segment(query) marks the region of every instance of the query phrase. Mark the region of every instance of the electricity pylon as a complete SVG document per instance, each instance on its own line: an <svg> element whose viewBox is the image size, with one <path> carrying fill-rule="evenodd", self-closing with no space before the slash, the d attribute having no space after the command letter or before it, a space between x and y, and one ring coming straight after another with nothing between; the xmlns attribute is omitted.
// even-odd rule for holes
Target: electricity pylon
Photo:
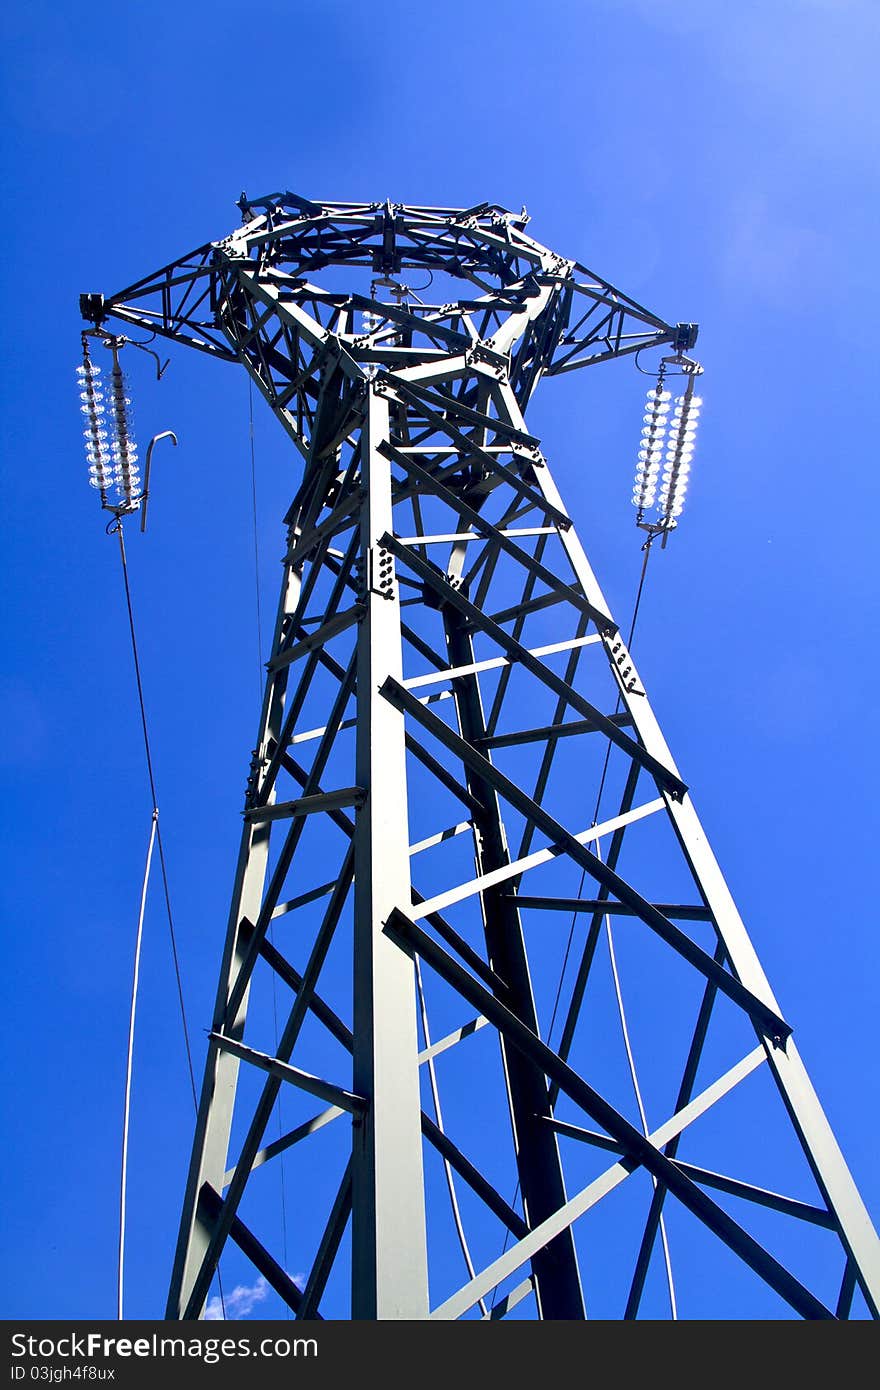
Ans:
<svg viewBox="0 0 880 1390"><path fill-rule="evenodd" d="M677 1315L848 1317L857 1285L874 1317L880 1303L878 1240L712 852L646 692L524 412L539 379L657 347L686 365L696 327L668 324L584 268L526 235L527 218L487 204L467 209L311 202L287 193L241 203L243 227L111 297L82 296L84 318L147 329L246 368L305 462L289 511L281 590L166 1316L199 1317L227 1244L236 1244L296 1315L386 1319L536 1317L653 1316ZM285 1269L263 1171L285 1161L298 1278ZM286 1004L273 1032L265 985L272 974Z"/></svg>

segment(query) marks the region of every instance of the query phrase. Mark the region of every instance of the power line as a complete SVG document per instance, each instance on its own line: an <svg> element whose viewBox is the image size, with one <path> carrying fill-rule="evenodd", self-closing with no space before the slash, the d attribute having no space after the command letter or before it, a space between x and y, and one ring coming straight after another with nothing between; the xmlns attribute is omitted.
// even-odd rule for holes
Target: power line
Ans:
<svg viewBox="0 0 880 1390"><path fill-rule="evenodd" d="M652 532L642 547L644 555L626 646L631 649L644 588L651 547L656 536ZM573 913L550 1023L547 1038L550 1043L555 1022L575 931L577 913ZM600 807L609 766L612 744L610 738L607 742L604 762L591 823L592 827L598 825ZM586 875L586 868L581 871L577 897L581 897ZM620 710L620 695L618 694L614 711L615 716Z"/></svg>
<svg viewBox="0 0 880 1390"><path fill-rule="evenodd" d="M159 812L144 697L124 541L122 520L118 517L114 528L119 539L120 554L133 656L140 713L153 811L156 818L156 835L166 911L190 1083L194 1107L198 1106L190 1041L183 995L182 982L161 827L159 823Z"/></svg>
<svg viewBox="0 0 880 1390"><path fill-rule="evenodd" d="M610 965L622 1035L631 1081L644 1134L648 1136L649 1130L631 1044L614 944L613 931L610 917L606 912L604 920ZM631 649L643 593L652 543L658 533L652 531L642 547L644 556L626 647ZM661 1213L659 1224L672 1320L677 1320L677 1303L665 1220ZM555 1022L574 936L577 913L573 913L548 1034L549 1044ZM600 807L610 760L611 743L608 739L601 777L591 824L595 827L599 822ZM582 895L586 874L585 867L581 873L577 897ZM601 858L601 839L596 839L594 846L594 853ZM619 713L621 700L618 693L614 714ZM656 1190L656 1179L652 1179Z"/></svg>
<svg viewBox="0 0 880 1390"><path fill-rule="evenodd" d="M574 937L577 915L576 911L572 916L547 1036L548 1046L551 1041ZM655 535L651 533L642 548L644 555L626 647L631 648L643 593L651 547ZM604 763L591 824L595 826L598 822L599 812L610 760L611 744L610 738L607 743ZM613 954L613 947L609 938L612 954L612 969L618 998L621 1019L627 1053L631 1057L620 989ZM675 1317L675 1301L664 1228L663 1238L670 1284L670 1297ZM581 898L586 875L585 867L581 873L577 896ZM631 1064L631 1073L641 1110L641 1098L634 1072ZM502 1254L505 1253L510 1233L508 1229L505 1233ZM516 1204L521 1186L518 1181L512 1204ZM618 694L614 714L620 711L620 695ZM606 919L606 925L610 931L610 924ZM493 1289L492 1298L498 1289Z"/></svg>
<svg viewBox="0 0 880 1390"><path fill-rule="evenodd" d="M158 822L158 814L154 807L151 819L151 827L141 894L134 955L132 989L130 1007L126 1068L120 1179L120 1207L117 1278L117 1320L123 1320L123 1288L126 1211L127 1171L131 1088L136 1008L138 993L140 961L144 919L149 879Z"/></svg>
<svg viewBox="0 0 880 1390"><path fill-rule="evenodd" d="M123 1142L123 1175L121 1185L121 1215L118 1283L118 1306L120 1320L122 1316L122 1281L123 1277L125 1188L127 1161L129 1104L133 1047L134 1014L136 1009L140 944L154 834L158 850L166 912L191 1093L195 1112L198 1107L191 1047L183 994L182 981L159 814L158 803L146 711L123 532L122 518L118 516L109 530L117 532L140 714L152 806L152 822L150 847L142 894L141 917L139 922L130 1021ZM222 1311L225 1319L226 1311L220 1271L218 1265L217 1278Z"/></svg>

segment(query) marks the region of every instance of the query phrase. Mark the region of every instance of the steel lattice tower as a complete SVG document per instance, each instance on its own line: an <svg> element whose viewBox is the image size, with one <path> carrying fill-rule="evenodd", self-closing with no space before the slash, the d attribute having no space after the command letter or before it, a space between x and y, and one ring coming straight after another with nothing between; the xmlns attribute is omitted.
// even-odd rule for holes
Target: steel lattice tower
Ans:
<svg viewBox="0 0 880 1390"><path fill-rule="evenodd" d="M878 1241L711 850L633 663L524 412L539 379L654 347L686 353L697 330L664 322L580 265L550 252L525 233L527 218L487 204L465 210L308 201L287 193L241 204L243 227L110 297L83 295L83 316L97 327L115 319L245 366L305 463L288 514L283 578L166 1316L199 1317L226 1243L232 1240L300 1318L319 1317L351 1290L350 1316L363 1320L502 1316L583 1319L591 1287L616 1283L616 1316L637 1317L669 1239L684 1317L692 1281L716 1280L716 1317L731 1316L723 1273L735 1265L767 1293L767 1316L848 1317L857 1284L874 1317L880 1304ZM631 1018L643 1110L621 1065L607 973L615 941L639 1000ZM267 1225L264 1171L285 1153L300 1279L283 1268L276 1222ZM571 914L577 929L554 1030L554 992ZM611 813L588 825L605 758ZM264 1000L272 971L284 1006L274 1035ZM393 278L431 272L430 304ZM607 1260L594 1223L618 1232ZM761 1176L784 1171L786 1191L771 1190ZM273 1134L283 1090L284 1133Z"/></svg>

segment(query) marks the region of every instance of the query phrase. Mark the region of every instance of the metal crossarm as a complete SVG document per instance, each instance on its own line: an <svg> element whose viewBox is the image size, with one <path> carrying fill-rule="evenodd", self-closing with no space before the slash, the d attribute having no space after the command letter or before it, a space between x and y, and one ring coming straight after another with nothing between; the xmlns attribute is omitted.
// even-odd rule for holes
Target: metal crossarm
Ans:
<svg viewBox="0 0 880 1390"><path fill-rule="evenodd" d="M694 345L696 327L666 322L575 261L557 255L526 234L527 217L488 203L467 209L314 201L283 192L241 201L242 226L112 296L82 296L90 322L145 329L246 369L298 455L283 545L283 576L258 728L167 1309L169 1319L200 1317L222 1259L250 1262L297 1318L384 1319L652 1317L845 1317L880 1313L878 1240L795 1048L793 1026L773 996L637 670L525 411L541 379L656 347L680 358ZM295 1277L282 1268L270 1177L282 1164L294 1195ZM677 1288L667 1304L658 1277L661 1244Z"/></svg>

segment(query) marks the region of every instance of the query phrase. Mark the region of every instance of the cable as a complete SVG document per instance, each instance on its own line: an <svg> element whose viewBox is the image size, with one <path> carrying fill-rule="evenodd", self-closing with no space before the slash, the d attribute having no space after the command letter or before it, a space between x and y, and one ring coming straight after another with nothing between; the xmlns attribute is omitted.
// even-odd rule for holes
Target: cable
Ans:
<svg viewBox="0 0 880 1390"><path fill-rule="evenodd" d="M644 558L626 645L631 648L643 593L651 547L656 535L651 533L643 545ZM550 1044L555 1023L576 926L577 912L572 915L562 966L547 1037ZM604 762L591 825L598 825L600 807L609 765L612 743L608 739ZM582 893L586 875L585 867L581 873L577 895L579 899ZM614 711L615 716L620 711L620 695L618 694Z"/></svg>
<svg viewBox="0 0 880 1390"><path fill-rule="evenodd" d="M665 363L680 366L682 370L668 373L672 375L690 375L695 366L697 370L697 374L701 374L703 370L693 359L687 357L681 351L675 354L667 356L661 359L661 369ZM656 344L649 344L637 350L634 356L634 365L641 374L656 377L657 373L654 369L649 370L641 366L639 359L643 351L655 349Z"/></svg>
<svg viewBox="0 0 880 1390"><path fill-rule="evenodd" d="M116 533L118 537L121 563L146 761L152 803L153 825L159 857L165 904L190 1085L195 1113L199 1113L191 1048L183 994L182 982L161 828L160 824L153 764L146 713L124 540L122 518L118 515L115 522L108 526L108 534ZM118 1304L121 1309L122 1272L121 1268L124 1240L124 1220L120 1235L120 1263ZM217 1276L221 1307L225 1320L226 1314L222 1282L218 1265ZM131 1048L134 1009L136 1001L136 977L129 1042ZM127 1163L127 1113L124 1137L125 1159Z"/></svg>
<svg viewBox="0 0 880 1390"><path fill-rule="evenodd" d="M617 966L610 915L605 913L605 925L609 956L621 1028L633 1089L637 1104L643 1133L647 1138L650 1131L639 1085L626 1017L619 974ZM659 1217L659 1227L663 1251L672 1320L678 1320L674 1281L665 1220L662 1210ZM594 845L594 853L601 859L601 842L598 838ZM652 1174L652 1185L656 1193L658 1186L658 1180Z"/></svg>
<svg viewBox="0 0 880 1390"><path fill-rule="evenodd" d="M475 1278L475 1270L467 1241L459 1208L452 1170L448 1159L444 1157L443 1161L450 1203L459 1241L468 1275L471 1280ZM415 962L416 982L422 1028L426 1050L430 1050L431 1042L419 956L413 958ZM437 1126L441 1134L445 1134L433 1056L428 1056L427 1063ZM485 1299L479 1298L478 1304L484 1317L487 1313Z"/></svg>
<svg viewBox="0 0 880 1390"><path fill-rule="evenodd" d="M153 808L150 834L141 894L135 946L128 1038L123 1119L120 1185L120 1207L117 1278L117 1319L123 1321L123 1287L129 1122L135 1021L143 927L149 878L158 822L158 812Z"/></svg>
<svg viewBox="0 0 880 1390"><path fill-rule="evenodd" d="M158 820L158 806L139 660L123 534L123 525L120 517L114 528L118 536L139 704L152 806L156 817L157 841L174 968L190 1083L194 1106L197 1111L198 1105L190 1041L184 1002L181 976L161 829Z"/></svg>
<svg viewBox="0 0 880 1390"><path fill-rule="evenodd" d="M631 1080L644 1135L648 1135L649 1131L630 1040L614 946L613 933L610 915L606 913L604 919L610 964L622 1034ZM657 533L651 533L643 545L644 557L626 647L631 648L645 583L650 550ZM659 1223L672 1319L677 1320L677 1306L669 1246L664 1217L661 1212ZM548 1035L549 1044L555 1021L574 935L577 913L573 913ZM598 825L601 802L610 759L611 745L610 739L607 745L604 763L592 821L593 826ZM581 873L577 897L582 894L586 873L585 867ZM601 840L597 839L593 846L596 857L601 857ZM620 695L618 694L614 713L620 710ZM651 1178L656 1192L657 1179Z"/></svg>
<svg viewBox="0 0 880 1390"><path fill-rule="evenodd" d="M573 912L547 1035L548 1046L550 1046L573 942L578 913ZM650 533L642 548L644 555L626 647L631 648L644 588L651 546L656 536ZM609 738L591 825L597 826L601 801L608 770L612 745ZM674 1292L664 1229L663 1238L667 1262L668 1278L670 1282L670 1297L673 1309L673 1317L676 1317ZM581 897L586 875L585 867L581 873L577 896ZM501 1255L506 1251L510 1232L506 1230ZM519 1195L520 1185L518 1180L512 1205L516 1203ZM614 713L618 714L620 707L620 694L617 695ZM633 1078L640 1107L641 1102L634 1074ZM491 1291L493 1299L497 1290L497 1286ZM606 925L610 931L610 924L606 914ZM615 984L619 984L615 971ZM621 1018L622 1014L622 1000L620 1000ZM624 1034L627 1039L624 1021Z"/></svg>

